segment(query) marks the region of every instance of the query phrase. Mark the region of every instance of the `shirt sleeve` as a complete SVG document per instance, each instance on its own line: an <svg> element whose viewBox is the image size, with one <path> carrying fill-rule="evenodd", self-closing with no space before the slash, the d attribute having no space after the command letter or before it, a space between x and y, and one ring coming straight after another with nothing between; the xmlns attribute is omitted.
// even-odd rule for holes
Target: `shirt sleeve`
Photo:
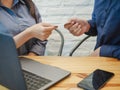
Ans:
<svg viewBox="0 0 120 90"><path fill-rule="evenodd" d="M47 40L43 41L37 39L32 42L34 44L30 50L30 52L32 52L40 56L44 55L46 47L47 42L46 44Z"/></svg>
<svg viewBox="0 0 120 90"><path fill-rule="evenodd" d="M89 31L84 34L86 34L92 36L96 36L97 34L97 30L95 26L95 22L92 20L88 20L88 22L90 25L91 26Z"/></svg>
<svg viewBox="0 0 120 90"><path fill-rule="evenodd" d="M43 56L45 52L47 41L48 40L42 41L38 39L37 39L32 43L34 43L31 49L30 48L30 52L32 52L40 56ZM41 16L36 6L35 7L35 11L37 18L37 23L43 22L42 21Z"/></svg>
<svg viewBox="0 0 120 90"><path fill-rule="evenodd" d="M94 9L92 15L92 19L90 20L88 20L88 22L90 25L90 30L84 34L86 34L92 36L96 36L97 34L96 19L95 10L96 12L95 8L96 10L96 4L94 4Z"/></svg>
<svg viewBox="0 0 120 90"><path fill-rule="evenodd" d="M100 56L109 57L111 57L115 58L120 59L120 46L116 46L108 45L104 45L102 46L101 47L100 52Z"/></svg>

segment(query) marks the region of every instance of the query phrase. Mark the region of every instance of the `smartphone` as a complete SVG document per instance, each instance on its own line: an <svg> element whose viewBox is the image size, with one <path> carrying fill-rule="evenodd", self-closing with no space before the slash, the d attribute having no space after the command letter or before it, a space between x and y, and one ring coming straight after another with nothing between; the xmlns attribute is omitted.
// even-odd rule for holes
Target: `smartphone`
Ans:
<svg viewBox="0 0 120 90"><path fill-rule="evenodd" d="M106 84L104 83L108 83L106 82L114 76L114 73L99 69L96 70L92 73L86 77L81 81L77 84L77 86L84 89L85 90L100 90L100 88L101 88Z"/></svg>

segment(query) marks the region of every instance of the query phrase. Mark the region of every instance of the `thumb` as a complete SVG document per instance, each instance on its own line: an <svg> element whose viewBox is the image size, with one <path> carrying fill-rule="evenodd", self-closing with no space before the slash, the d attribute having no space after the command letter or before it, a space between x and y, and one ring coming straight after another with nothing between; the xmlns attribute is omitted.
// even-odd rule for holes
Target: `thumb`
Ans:
<svg viewBox="0 0 120 90"><path fill-rule="evenodd" d="M50 27L46 27L44 28L48 31L56 30L54 29L58 28L58 26L48 26Z"/></svg>

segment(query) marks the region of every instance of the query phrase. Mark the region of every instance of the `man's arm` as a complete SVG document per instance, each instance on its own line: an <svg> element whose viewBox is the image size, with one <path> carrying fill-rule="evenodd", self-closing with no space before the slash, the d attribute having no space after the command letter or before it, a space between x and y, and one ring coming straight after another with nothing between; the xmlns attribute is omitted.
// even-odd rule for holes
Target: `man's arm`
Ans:
<svg viewBox="0 0 120 90"><path fill-rule="evenodd" d="M90 30L87 32L85 34L93 36L96 36L97 34L96 19L96 17L95 13L96 5L94 3L94 7L92 15L92 19L90 20L88 20L88 22L90 25Z"/></svg>
<svg viewBox="0 0 120 90"><path fill-rule="evenodd" d="M88 22L90 25L90 30L84 34L86 34L92 36L96 36L97 35L97 31L96 24L94 20L88 20Z"/></svg>
<svg viewBox="0 0 120 90"><path fill-rule="evenodd" d="M96 57L100 56L107 57L111 57L115 58L120 59L120 46L104 45L98 48L88 56L95 56L93 57L98 56Z"/></svg>
<svg viewBox="0 0 120 90"><path fill-rule="evenodd" d="M101 46L100 52L100 56L109 57L111 57L120 59L120 46L106 45L102 45L104 46Z"/></svg>

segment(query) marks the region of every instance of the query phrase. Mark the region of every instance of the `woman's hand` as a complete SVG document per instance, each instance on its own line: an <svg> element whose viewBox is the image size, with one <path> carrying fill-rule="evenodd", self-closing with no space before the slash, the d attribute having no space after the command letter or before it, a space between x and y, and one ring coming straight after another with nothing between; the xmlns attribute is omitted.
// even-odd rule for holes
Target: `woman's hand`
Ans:
<svg viewBox="0 0 120 90"><path fill-rule="evenodd" d="M38 56L38 55L32 52L30 52L29 51L28 56Z"/></svg>
<svg viewBox="0 0 120 90"><path fill-rule="evenodd" d="M33 37L37 38L41 40L45 40L51 35L52 31L56 29L58 27L47 23L39 23L37 24L36 24L32 26L27 29L30 33L31 37Z"/></svg>
<svg viewBox="0 0 120 90"><path fill-rule="evenodd" d="M58 27L47 23L39 23L37 24L36 24L28 28L22 32L15 36L14 35L14 39L16 46L16 48L18 48L26 42L32 38L36 38L42 40L46 40L51 34L53 30L57 28Z"/></svg>
<svg viewBox="0 0 120 90"><path fill-rule="evenodd" d="M79 36L85 33L86 32L88 32L90 28L90 24L85 20L82 20L77 18L73 18L69 20L64 26L65 28L69 30L69 32L73 34L75 36Z"/></svg>

